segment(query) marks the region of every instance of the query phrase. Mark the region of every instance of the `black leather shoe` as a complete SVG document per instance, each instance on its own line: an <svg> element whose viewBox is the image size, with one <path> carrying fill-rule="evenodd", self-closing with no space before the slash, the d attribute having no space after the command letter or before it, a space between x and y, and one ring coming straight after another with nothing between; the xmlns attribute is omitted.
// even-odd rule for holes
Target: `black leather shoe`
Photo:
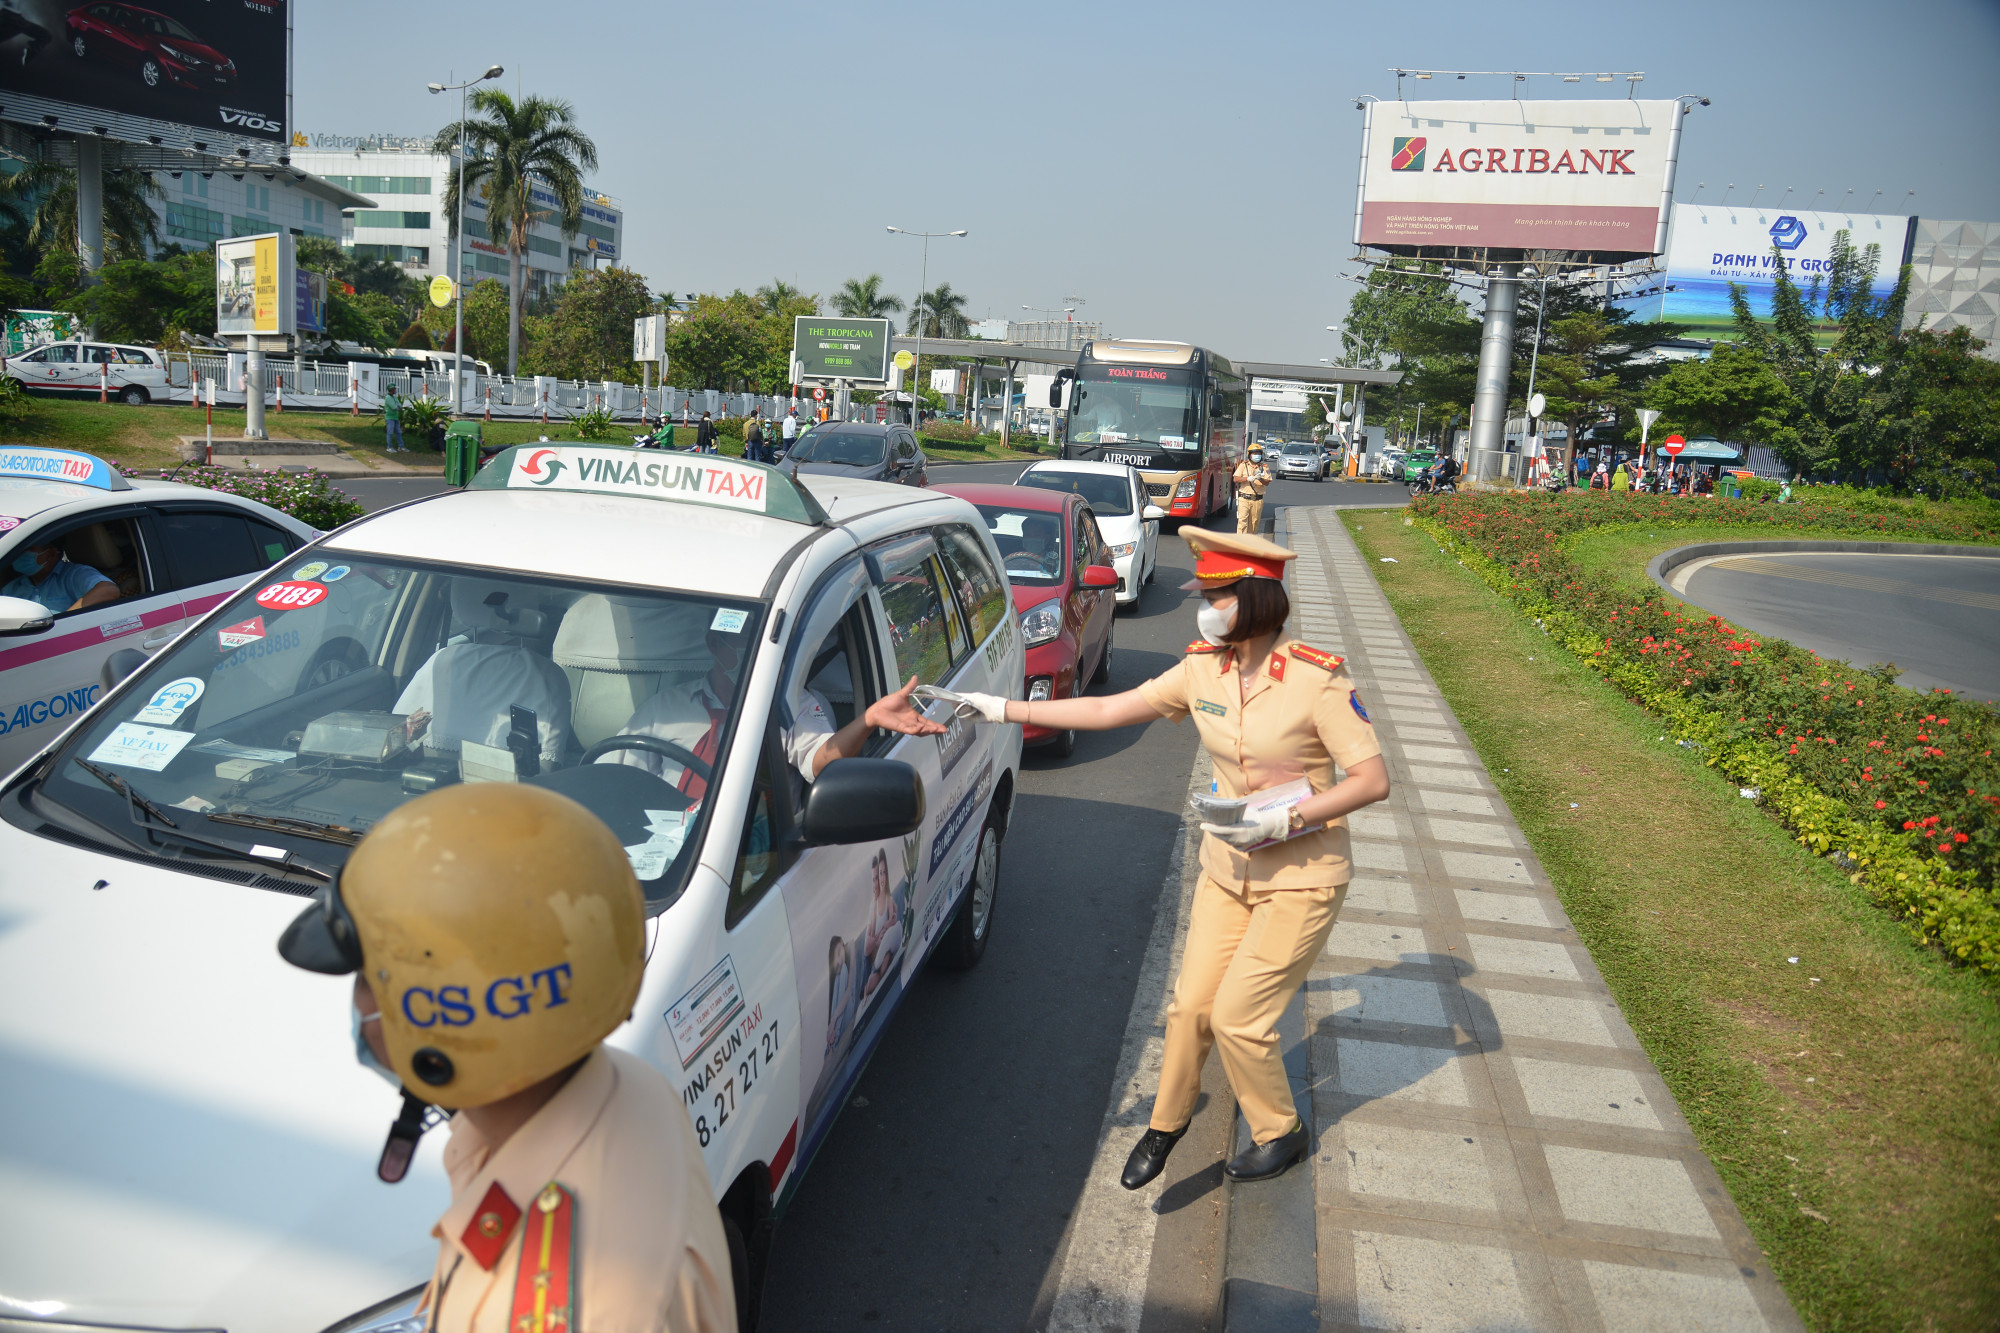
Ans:
<svg viewBox="0 0 2000 1333"><path fill-rule="evenodd" d="M1173 1148L1187 1131L1187 1125L1178 1130L1170 1132L1149 1128L1131 1152L1121 1178L1121 1183L1127 1190L1137 1190L1154 1180L1162 1171Z"/></svg>
<svg viewBox="0 0 2000 1333"><path fill-rule="evenodd" d="M1256 1144L1240 1153L1226 1164L1225 1171L1230 1178L1239 1182L1268 1179L1280 1175L1294 1163L1303 1159L1309 1147L1309 1135L1301 1122L1294 1130L1267 1143Z"/></svg>

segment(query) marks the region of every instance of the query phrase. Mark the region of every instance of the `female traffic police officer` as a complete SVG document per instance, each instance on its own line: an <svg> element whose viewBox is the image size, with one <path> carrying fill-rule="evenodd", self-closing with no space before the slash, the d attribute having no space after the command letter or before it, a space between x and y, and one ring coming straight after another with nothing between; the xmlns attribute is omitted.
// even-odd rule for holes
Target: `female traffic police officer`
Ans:
<svg viewBox="0 0 2000 1333"><path fill-rule="evenodd" d="M1182 662L1134 690L1111 697L1025 702L980 695L966 696L987 721L1095 730L1192 715L1212 759L1218 796L1243 798L1305 777L1312 795L1289 808L1254 813L1230 825L1203 823L1202 870L1168 1019L1163 1070L1149 1128L1129 1157L1121 1183L1134 1190L1156 1178L1191 1119L1209 1046L1219 1046L1229 1080L1255 1141L1225 1166L1232 1179L1253 1180L1279 1175L1306 1152L1309 1139L1293 1101L1278 1045L1276 1023L1326 942L1345 895L1350 872L1345 814L1386 797L1390 785L1375 735L1340 658L1280 636L1290 608L1281 577L1294 553L1260 536L1189 529L1183 534L1196 552L1196 579L1205 601L1196 618L1202 638L1190 645ZM1347 776L1334 782L1336 762Z"/></svg>
<svg viewBox="0 0 2000 1333"><path fill-rule="evenodd" d="M440 1253L422 1307L425 1329L457 1333L581 1333L584 1328L720 1333L737 1327L730 1255L704 1162L680 1096L661 1073L637 1057L600 1044L632 1012L644 963L643 899L627 857L611 831L582 805L532 785L488 783L447 786L394 809L363 838L332 885L283 933L279 952L294 965L335 976L353 973L357 1059L407 1091L378 1174L400 1180L421 1130L424 1102L457 1109L444 1157L453 1200L436 1227Z"/></svg>

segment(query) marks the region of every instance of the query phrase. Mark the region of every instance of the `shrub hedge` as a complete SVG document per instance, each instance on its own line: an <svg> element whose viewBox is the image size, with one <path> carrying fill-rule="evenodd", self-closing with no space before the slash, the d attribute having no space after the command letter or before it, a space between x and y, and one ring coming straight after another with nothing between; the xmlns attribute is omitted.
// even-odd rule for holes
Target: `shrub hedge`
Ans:
<svg viewBox="0 0 2000 1333"><path fill-rule="evenodd" d="M267 472L234 473L218 467L193 466L175 470L172 480L252 499L285 513L321 531L329 531L363 515L363 506L332 485L330 478L314 469L301 473Z"/></svg>
<svg viewBox="0 0 2000 1333"><path fill-rule="evenodd" d="M1605 573L1588 571L1566 550L1568 537L1611 524L1657 527L1765 527L1778 536L1880 537L1968 543L2000 541L2000 528L1975 507L1908 505L1871 512L1843 506L1575 493L1418 497L1412 520L1559 640L1672 726L1676 737L1701 747L1711 763L1750 788L1808 847L1834 857L1923 938L1982 971L2000 973L2000 770L1992 753L2000 739L2000 711L1940 690L1929 694L1895 685L1889 673L1860 669L1696 612L1654 590L1637 595Z"/></svg>

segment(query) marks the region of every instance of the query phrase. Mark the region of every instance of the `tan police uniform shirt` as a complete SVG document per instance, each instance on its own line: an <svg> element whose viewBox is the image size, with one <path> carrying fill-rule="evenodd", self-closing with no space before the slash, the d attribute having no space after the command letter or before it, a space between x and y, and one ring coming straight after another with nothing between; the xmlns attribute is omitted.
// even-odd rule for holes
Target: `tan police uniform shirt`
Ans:
<svg viewBox="0 0 2000 1333"><path fill-rule="evenodd" d="M1289 640L1277 647L1246 692L1232 652L1201 642L1191 645L1181 663L1138 687L1142 696L1160 715L1175 722L1192 715L1210 756L1219 795L1241 798L1306 776L1315 794L1333 785L1336 762L1344 770L1380 754L1379 743L1340 658ZM1345 817L1281 843L1247 852L1209 834L1202 839L1200 864L1210 876L1230 887L1287 888L1345 884L1352 874Z"/></svg>
<svg viewBox="0 0 2000 1333"><path fill-rule="evenodd" d="M1273 480L1273 476L1268 466L1263 464L1254 464L1246 459L1238 464L1231 475L1238 496L1259 499L1263 498L1266 489Z"/></svg>
<svg viewBox="0 0 2000 1333"><path fill-rule="evenodd" d="M443 1333L508 1333L526 1224L538 1195L553 1181L574 1194L573 1291L579 1333L734 1333L736 1322L730 1261L707 1170L682 1101L664 1075L634 1055L599 1046L556 1095L495 1152L463 1116L455 1117L443 1162L453 1188L452 1203L433 1230L441 1247L427 1302L437 1310L428 1327ZM521 1214L509 1228L482 1206L496 1182Z"/></svg>

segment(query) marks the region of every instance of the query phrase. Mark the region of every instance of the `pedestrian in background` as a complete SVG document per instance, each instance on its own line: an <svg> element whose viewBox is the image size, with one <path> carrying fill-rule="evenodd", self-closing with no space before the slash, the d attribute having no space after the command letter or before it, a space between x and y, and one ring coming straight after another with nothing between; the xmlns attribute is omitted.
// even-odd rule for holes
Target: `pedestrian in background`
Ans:
<svg viewBox="0 0 2000 1333"><path fill-rule="evenodd" d="M709 412L705 410L697 426L695 451L699 453L716 453L718 435L716 425Z"/></svg>
<svg viewBox="0 0 2000 1333"><path fill-rule="evenodd" d="M1624 493L1630 489L1631 483L1626 471L1625 465L1621 460L1612 476L1609 488L1615 492Z"/></svg>
<svg viewBox="0 0 2000 1333"><path fill-rule="evenodd" d="M1232 1090L1252 1133L1253 1144L1226 1163L1225 1172L1239 1182L1278 1176L1306 1153L1311 1139L1295 1104L1279 1047L1276 1023L1324 947L1346 895L1351 869L1345 815L1386 797L1391 787L1377 739L1341 658L1283 637L1290 606L1281 578L1294 553L1260 536L1185 528L1181 533L1195 553L1199 633L1181 662L1136 689L1114 696L1025 702L978 694L964 696L985 720L1091 731L1192 716L1213 764L1216 799L1247 799L1251 804L1234 823L1202 823L1201 866L1181 967L1167 1019L1162 1073L1148 1129L1130 1154L1120 1183L1137 1190L1156 1178L1192 1119L1210 1046L1219 1047Z"/></svg>
<svg viewBox="0 0 2000 1333"><path fill-rule="evenodd" d="M580 1333L586 1329L627 1329L650 1333L728 1333L736 1328L736 1278L707 1168L682 1098L663 1074L638 1056L606 1047L601 1040L632 1015L647 950L644 903L628 859L611 830L586 808L554 792L524 783L453 785L409 801L373 825L330 886L285 931L278 946L284 959L311 972L354 977L350 1003L357 1061L402 1090L405 1102L377 1172L389 1184L400 1179L417 1145L428 1103L456 1110L442 1160L453 1194L435 1229L439 1254L419 1309L423 1328L441 1333ZM440 1027L434 996L475 996L462 1024Z"/></svg>
<svg viewBox="0 0 2000 1333"><path fill-rule="evenodd" d="M781 427L783 450L788 456L796 440L799 427L796 403L790 407Z"/></svg>
<svg viewBox="0 0 2000 1333"><path fill-rule="evenodd" d="M382 404L382 409L386 428L387 444L386 452L397 452L408 451L404 443L401 420L402 402L393 383L385 389Z"/></svg>
<svg viewBox="0 0 2000 1333"><path fill-rule="evenodd" d="M765 427L761 415L761 407L752 411L745 428L745 458L751 461L769 464L772 460L765 442Z"/></svg>

